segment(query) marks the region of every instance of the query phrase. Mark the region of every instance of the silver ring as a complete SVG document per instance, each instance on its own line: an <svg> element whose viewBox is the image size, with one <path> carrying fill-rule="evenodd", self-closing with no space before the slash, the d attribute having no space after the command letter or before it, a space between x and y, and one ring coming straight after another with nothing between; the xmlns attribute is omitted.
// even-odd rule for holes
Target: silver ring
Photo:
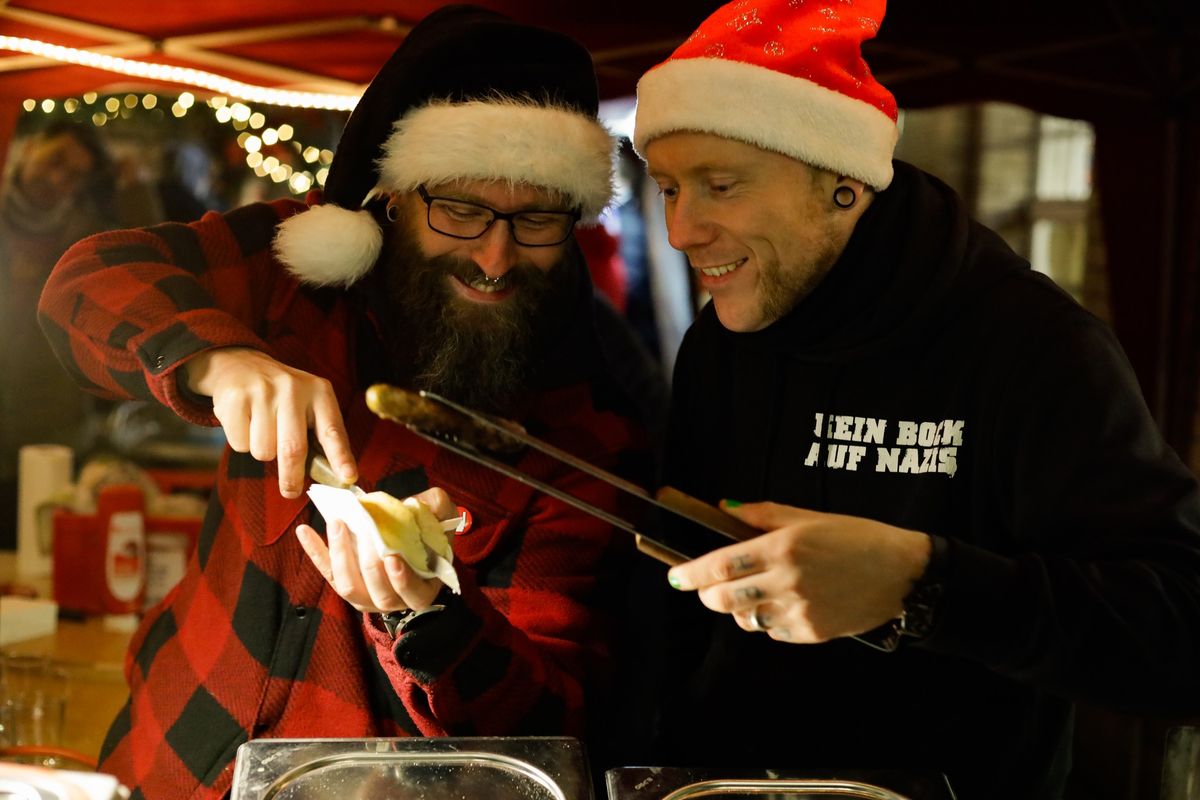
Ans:
<svg viewBox="0 0 1200 800"><path fill-rule="evenodd" d="M750 615L751 630L755 632L761 632L766 631L769 627L765 624L761 610L761 606L754 608Z"/></svg>

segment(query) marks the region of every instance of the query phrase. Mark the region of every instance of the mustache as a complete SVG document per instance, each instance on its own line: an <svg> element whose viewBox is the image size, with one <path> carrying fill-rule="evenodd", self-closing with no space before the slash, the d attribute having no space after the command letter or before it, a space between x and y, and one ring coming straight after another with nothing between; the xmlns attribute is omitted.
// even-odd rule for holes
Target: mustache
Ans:
<svg viewBox="0 0 1200 800"><path fill-rule="evenodd" d="M543 283L546 277L540 269L528 262L518 262L503 275L495 279L489 278L485 272L472 260L449 255L443 255L426 259L428 268L453 276L469 286L478 283L485 283L500 289L516 288Z"/></svg>
<svg viewBox="0 0 1200 800"><path fill-rule="evenodd" d="M565 257L545 270L520 259L494 284L473 259L458 253L427 256L407 229L399 227L389 243L382 273L390 308L381 315L385 336L403 374L402 382L438 393L491 413L505 413L522 395L552 332L559 329L575 284L571 278L570 263ZM489 288L515 290L500 303L478 304L461 299L447 281L451 277L470 287L486 280Z"/></svg>

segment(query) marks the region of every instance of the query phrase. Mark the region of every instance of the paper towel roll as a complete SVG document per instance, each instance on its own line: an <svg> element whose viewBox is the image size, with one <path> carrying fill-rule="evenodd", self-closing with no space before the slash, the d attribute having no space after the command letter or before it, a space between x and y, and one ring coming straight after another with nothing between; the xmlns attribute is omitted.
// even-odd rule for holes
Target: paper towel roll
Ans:
<svg viewBox="0 0 1200 800"><path fill-rule="evenodd" d="M70 489L72 479L73 455L71 448L62 445L40 444L20 447L19 454L18 493L17 572L22 578L44 577L50 575L52 564L51 540L40 535L38 518L39 508L48 502L59 498Z"/></svg>

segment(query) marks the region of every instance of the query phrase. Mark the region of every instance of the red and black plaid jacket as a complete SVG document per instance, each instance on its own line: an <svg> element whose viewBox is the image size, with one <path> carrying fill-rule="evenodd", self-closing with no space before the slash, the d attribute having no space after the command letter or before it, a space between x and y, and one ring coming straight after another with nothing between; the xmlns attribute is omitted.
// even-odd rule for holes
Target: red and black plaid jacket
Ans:
<svg viewBox="0 0 1200 800"><path fill-rule="evenodd" d="M210 348L245 344L331 381L341 404L366 490L382 485L402 495L439 485L474 515L474 525L453 543L464 592L430 623L393 640L334 593L307 559L292 531L300 522L323 523L305 497L287 501L278 493L275 466L226 449L199 546L179 587L147 613L134 638L126 666L132 699L113 724L102 753L102 766L146 798L218 798L229 790L235 750L249 738L477 735L582 734L585 696L609 676L611 619L601 611L631 550L623 534L552 499L418 439L399 426L378 420L365 408L356 362L356 334L365 313L343 291L302 288L269 254L277 221L304 208L282 200L207 216L195 223L102 234L79 243L64 256L47 285L40 308L43 326L65 365L87 389L113 396L157 399L194 423L217 424L210 411L177 385L177 370L190 356ZM609 465L645 446L638 428L619 412L597 410L595 383L582 382L543 392L534 399L524 421L546 439L599 465ZM521 467L601 506L612 505L608 486L563 471L530 454L521 457Z"/></svg>

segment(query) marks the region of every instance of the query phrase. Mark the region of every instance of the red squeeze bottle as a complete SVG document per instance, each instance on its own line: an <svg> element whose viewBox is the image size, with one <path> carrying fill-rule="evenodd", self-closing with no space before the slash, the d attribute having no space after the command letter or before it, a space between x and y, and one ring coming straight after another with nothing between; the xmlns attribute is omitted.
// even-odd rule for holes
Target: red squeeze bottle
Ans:
<svg viewBox="0 0 1200 800"><path fill-rule="evenodd" d="M141 609L145 589L146 555L144 515L144 498L140 488L130 485L116 485L102 489L98 495L96 520L99 532L104 537L104 612L110 614L136 613Z"/></svg>

